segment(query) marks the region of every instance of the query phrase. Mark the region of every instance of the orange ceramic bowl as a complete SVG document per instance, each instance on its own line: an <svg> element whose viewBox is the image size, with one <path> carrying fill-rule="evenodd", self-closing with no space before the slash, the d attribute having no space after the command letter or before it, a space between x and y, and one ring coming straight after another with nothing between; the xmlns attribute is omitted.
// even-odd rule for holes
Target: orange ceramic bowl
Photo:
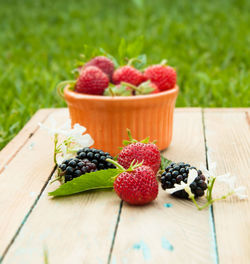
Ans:
<svg viewBox="0 0 250 264"><path fill-rule="evenodd" d="M126 129L129 128L134 139L141 140L149 136L151 141L156 140L156 143L160 150L167 148L171 142L173 127L173 114L179 86L175 86L173 89L159 93L148 95L125 97L126 96L117 97L88 95L75 92L65 87L64 92L64 96L69 108L70 116L73 124L78 123L87 128L87 132L91 135L95 142L94 147L110 153L112 155L116 155L122 145L123 140L128 138Z"/></svg>

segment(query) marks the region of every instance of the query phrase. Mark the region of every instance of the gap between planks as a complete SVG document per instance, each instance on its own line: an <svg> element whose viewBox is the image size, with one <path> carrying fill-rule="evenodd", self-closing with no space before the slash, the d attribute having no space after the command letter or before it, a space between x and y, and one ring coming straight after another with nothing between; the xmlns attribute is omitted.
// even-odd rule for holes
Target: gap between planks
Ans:
<svg viewBox="0 0 250 264"><path fill-rule="evenodd" d="M67 204L70 203L71 198L74 201L76 198L76 201L81 201L82 205L85 205L87 211L85 212L89 215L91 211L93 209L88 208L88 204L85 204L88 199L86 195L83 196L79 195L79 197L66 197L65 199L59 201L61 201L61 205L56 203L51 203L52 201L46 197L41 196L36 206L29 217L29 219L23 227L16 239L15 243L12 246L6 256L6 261L7 261L14 258L14 260L17 256L15 255L16 249L21 248L28 248L24 246L24 247L20 246L21 244L25 245L25 243L29 243L29 234L33 232L37 234L36 238L40 233L42 236L42 232L46 229L47 225L43 227L39 221L40 221L41 217L45 217L44 221L47 222L48 226L53 226L53 223L56 218L56 217L61 214L55 213L60 211L61 209L65 214L65 211L69 210L69 208L67 209ZM115 240L114 230L112 226L115 226L115 223L117 223L117 219L118 215L117 214L119 210L119 206L117 206L115 206L114 210L112 209L111 211L114 211L116 217L111 221L109 219L108 223L111 223L111 227L112 233L113 238L108 242L109 248L105 247L107 253L109 254L110 251L112 247L112 239L114 238ZM118 205L121 204L119 200L115 195L111 193L111 194L107 195L106 201L111 202L117 204L119 201ZM54 259L54 262L58 261L59 260L55 258L56 254L52 254L56 252L55 250L60 250L57 248L53 248L55 244L52 240L52 244L49 243L50 247L49 248L50 252L52 255L52 263ZM55 215L55 216L51 218L46 215L47 209L48 211L51 206L56 206L55 207L52 211ZM42 242L38 240L36 244L35 238L31 238L32 244L32 245L36 245L41 243ZM100 200L97 205L102 209L102 207L106 204ZM79 210L79 202L76 202L75 206L75 210ZM69 214L69 217L66 217L67 219L62 220L63 222L68 221L72 218ZM82 248L84 245L81 244L85 242L82 241L82 239L80 243L79 241L79 247ZM80 226L79 225L79 230L81 230L84 219L83 219ZM80 224L76 218L76 223L73 225L75 226ZM194 109L196 110L191 110L196 112L200 112L200 109ZM64 241L69 242L71 241L67 241L68 236L66 236ZM58 228L56 224L54 229L56 230ZM48 189L52 187L48 186L45 188ZM95 222L95 219L92 219L91 222ZM72 240L74 241L78 241L76 238ZM107 256L103 259L108 259L108 254ZM55 235L54 240L56 239L57 241L57 237ZM102 257L106 254L102 253ZM90 238L89 237L90 241L94 242ZM32 246L30 251L31 253L32 251ZM17 259L16 261L12 261L14 262L18 262ZM108 238L110 237L108 236L104 236ZM71 236L72 238L72 233L69 237ZM50 224L48 224L49 220ZM41 244L41 248L43 247ZM70 250L70 246L69 244L69 248ZM39 258L39 254L37 257ZM35 229L38 228L39 230ZM27 262L24 263L28 263L28 260ZM60 232L60 230L57 231ZM61 240L63 240L62 237ZM185 111L186 113L186 108ZM39 213L40 210L40 215ZM93 258L93 253L92 256ZM77 256L80 257L82 256Z"/></svg>
<svg viewBox="0 0 250 264"><path fill-rule="evenodd" d="M6 168L9 163L15 156L25 144L34 134L37 131L39 122L43 123L47 118L53 111L53 109L40 109L42 110L38 110L35 114L14 138L0 151L0 173Z"/></svg>
<svg viewBox="0 0 250 264"><path fill-rule="evenodd" d="M250 244L250 215L249 211L250 203L249 199L250 195L250 189L249 176L250 166L249 162L250 154L250 141L249 124L245 114L249 114L249 109L229 113L225 112L215 115L212 111L205 109L204 111L208 150L208 160L210 165L213 161L217 161L216 174L221 175L230 172L232 176L236 176L236 186L245 186L248 199L244 200L240 200L235 197L228 198L227 200L218 202L213 205L214 213L219 263L224 264L237 263L248 264L250 259L250 254L249 250ZM214 192L215 197L220 196L228 191L226 185L217 181Z"/></svg>
<svg viewBox="0 0 250 264"><path fill-rule="evenodd" d="M56 166L55 166L41 190L39 194L34 202L31 207L27 214L25 216L23 220L17 230L10 242L7 246L2 255L1 257L0 255L0 262L1 264L3 260L9 249L15 241L16 238L20 232L22 228L28 219L28 218L32 212L32 211L35 207L39 200L43 192L51 179L52 176L56 169Z"/></svg>
<svg viewBox="0 0 250 264"><path fill-rule="evenodd" d="M3 153L6 153L13 158L9 161L9 165L0 174L1 179L0 192L0 210L1 208L0 220L1 224L0 229L0 256L5 255L11 244L21 229L23 224L26 220L40 195L42 194L42 190L48 180L48 176L51 172L54 166L53 162L53 143L48 136L47 132L38 129L38 122L44 121L44 123L48 122L48 117L52 114L58 112L62 112L64 113L62 121L64 122L66 110L61 110L55 111L52 108L49 115L47 111L38 111L38 114L34 116L19 134L18 138L13 140L14 144L10 142ZM25 132L33 132L32 137L22 137ZM46 144L50 145L50 151L44 147L43 141L46 141ZM16 147L16 149L11 149L9 146ZM33 164L34 168L31 168L30 164ZM16 185L12 185L14 181Z"/></svg>
<svg viewBox="0 0 250 264"><path fill-rule="evenodd" d="M180 263L210 263L214 262L214 248L210 239L212 230L210 223L209 210L197 211L196 207L190 202L178 200L167 195L160 189L159 195L156 201L144 207L139 207L135 208L124 203L122 210L115 240L109 263L145 263L162 263L166 262ZM178 114L175 118L175 126L173 142L169 148L163 153L169 158L176 161L185 161L198 166L197 161L202 158L200 153L203 153L203 162L205 163L206 156L204 142L201 109L177 109ZM162 236L166 236L164 242L171 243L170 249L162 248L160 240ZM164 209L164 202L171 203L175 209ZM175 250L170 250L172 245ZM190 113L185 115L186 111ZM187 132L183 135L183 131ZM166 241L168 238L170 242Z"/></svg>
<svg viewBox="0 0 250 264"><path fill-rule="evenodd" d="M175 112L187 112L187 109L176 109L177 111ZM188 109L188 113L190 110L191 112L194 111L194 112L198 110L199 109ZM118 228L119 221L117 218L117 230ZM110 252L110 256L112 252L112 247L111 245ZM115 233L114 235L114 241L112 243L116 242L115 241ZM208 112L210 110L209 108ZM120 210L121 212L121 207ZM119 219L119 214L118 217Z"/></svg>
<svg viewBox="0 0 250 264"><path fill-rule="evenodd" d="M214 215L213 205L212 204L209 208L210 222L211 226L212 240L212 245L214 249L214 262L217 264L219 263L218 254L218 249L216 235L216 231ZM205 149L206 159L206 169L209 170L209 166L208 151L207 138L206 131L205 120L204 109L202 109L202 117L203 133Z"/></svg>

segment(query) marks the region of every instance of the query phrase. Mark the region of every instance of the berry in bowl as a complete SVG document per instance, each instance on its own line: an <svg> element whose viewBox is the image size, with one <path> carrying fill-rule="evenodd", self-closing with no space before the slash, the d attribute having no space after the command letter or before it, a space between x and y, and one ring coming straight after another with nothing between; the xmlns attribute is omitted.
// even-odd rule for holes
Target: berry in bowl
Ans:
<svg viewBox="0 0 250 264"><path fill-rule="evenodd" d="M76 80L63 82L58 85L58 90L66 101L69 109L72 125L78 123L86 127L95 141L94 147L100 149L104 150L112 155L116 155L119 151L119 147L123 145L123 140L127 134L127 128L129 128L134 137L138 139L143 139L149 136L157 141L156 143L160 150L167 148L171 142L173 129L173 115L175 104L179 89L176 83L176 71L171 67L164 64L160 64L149 66L143 70L135 68L132 63L122 66L116 68L112 60L104 56L97 56L81 66L77 68L78 75Z"/></svg>

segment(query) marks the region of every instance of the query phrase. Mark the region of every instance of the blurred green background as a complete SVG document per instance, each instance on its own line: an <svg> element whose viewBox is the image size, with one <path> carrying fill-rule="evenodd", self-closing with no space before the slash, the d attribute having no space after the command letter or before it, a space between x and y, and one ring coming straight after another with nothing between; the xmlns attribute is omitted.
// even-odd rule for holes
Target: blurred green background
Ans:
<svg viewBox="0 0 250 264"><path fill-rule="evenodd" d="M250 44L249 26L250 0L212 0L208 1L162 0L130 0L126 1L104 0L81 1L77 0L56 0L52 1L36 0L0 0L0 90L1 94L0 111L0 149L15 135L38 109L44 107L58 107L66 105L59 97L54 88L59 81L72 78L71 70L74 68L76 60L86 44L90 47L102 47L114 56L118 55L118 46L122 37L128 42L132 42L140 36L144 36L141 40L143 47L143 52L147 54L149 63L156 63L167 57L170 65L174 66L178 72L178 83L181 89L176 106L229 107L240 107L249 106L250 58L249 50Z"/></svg>

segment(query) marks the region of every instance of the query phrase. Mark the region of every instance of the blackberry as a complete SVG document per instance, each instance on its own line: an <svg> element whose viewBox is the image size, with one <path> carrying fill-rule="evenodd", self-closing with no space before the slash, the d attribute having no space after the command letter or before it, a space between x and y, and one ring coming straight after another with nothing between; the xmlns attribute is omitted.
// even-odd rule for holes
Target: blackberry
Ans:
<svg viewBox="0 0 250 264"><path fill-rule="evenodd" d="M83 160L77 158L73 158L68 160L63 161L61 165L59 167L61 172L60 174L61 178L62 176L64 177L64 181L65 183L69 181L86 173L96 171L97 169L96 165L92 162L87 159L83 159Z"/></svg>
<svg viewBox="0 0 250 264"><path fill-rule="evenodd" d="M115 168L116 167L112 164L106 161L107 158L112 159L114 158L107 152L102 152L104 151L100 150L93 148L86 148L88 147L81 149L77 152L77 154L76 158L82 160L86 159L95 164L98 171L99 170L113 168Z"/></svg>
<svg viewBox="0 0 250 264"><path fill-rule="evenodd" d="M167 167L165 169L160 178L161 185L164 190L171 188L173 188L175 183L179 184L183 180L186 184L188 175L190 169L194 169L197 170L198 176L195 179L190 185L191 190L195 197L199 197L204 195L204 191L207 189L207 185L205 181L206 179L201 170L198 170L194 167L191 167L190 164L186 164L183 162L179 162L181 163L172 163ZM187 199L188 195L186 191L185 190L181 190L173 193L174 196Z"/></svg>

